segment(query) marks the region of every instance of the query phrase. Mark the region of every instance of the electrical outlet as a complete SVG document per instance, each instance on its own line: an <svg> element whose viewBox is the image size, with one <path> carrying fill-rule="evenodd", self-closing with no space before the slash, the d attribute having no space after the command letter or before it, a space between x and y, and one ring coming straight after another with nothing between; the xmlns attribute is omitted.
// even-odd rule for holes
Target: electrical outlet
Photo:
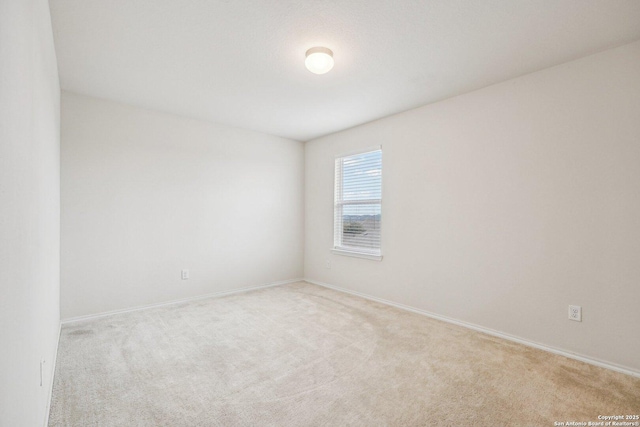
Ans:
<svg viewBox="0 0 640 427"><path fill-rule="evenodd" d="M572 320L576 321L581 322L581 306L579 306L569 305L569 319Z"/></svg>
<svg viewBox="0 0 640 427"><path fill-rule="evenodd" d="M326 267L327 269L331 269L331 262L330 260L326 260Z"/></svg>
<svg viewBox="0 0 640 427"><path fill-rule="evenodd" d="M185 269L181 270L181 279L184 280L188 280L189 278L189 271L188 269Z"/></svg>

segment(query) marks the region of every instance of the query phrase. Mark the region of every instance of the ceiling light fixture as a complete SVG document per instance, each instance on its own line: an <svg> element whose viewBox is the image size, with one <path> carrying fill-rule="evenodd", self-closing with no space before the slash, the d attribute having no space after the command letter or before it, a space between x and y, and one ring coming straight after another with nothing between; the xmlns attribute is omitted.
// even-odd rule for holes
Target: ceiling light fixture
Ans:
<svg viewBox="0 0 640 427"><path fill-rule="evenodd" d="M307 50L306 54L305 65L308 70L315 74L324 74L331 70L334 64L333 53L330 49L323 47L314 47Z"/></svg>

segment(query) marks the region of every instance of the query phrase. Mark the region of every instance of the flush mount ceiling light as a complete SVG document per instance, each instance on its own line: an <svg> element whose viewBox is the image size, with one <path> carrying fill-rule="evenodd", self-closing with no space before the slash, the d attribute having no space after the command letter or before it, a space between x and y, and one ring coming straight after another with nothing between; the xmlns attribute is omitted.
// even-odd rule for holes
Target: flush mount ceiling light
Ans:
<svg viewBox="0 0 640 427"><path fill-rule="evenodd" d="M306 54L305 65L308 70L316 74L324 74L331 70L334 64L333 53L330 49L323 47L314 47L307 50Z"/></svg>

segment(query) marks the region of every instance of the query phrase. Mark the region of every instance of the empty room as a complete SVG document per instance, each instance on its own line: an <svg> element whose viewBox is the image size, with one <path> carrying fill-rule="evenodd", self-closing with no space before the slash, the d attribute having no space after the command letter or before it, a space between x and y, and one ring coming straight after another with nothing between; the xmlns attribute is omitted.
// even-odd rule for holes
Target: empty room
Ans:
<svg viewBox="0 0 640 427"><path fill-rule="evenodd" d="M111 0L0 0L0 427L421 426L640 426L640 0Z"/></svg>

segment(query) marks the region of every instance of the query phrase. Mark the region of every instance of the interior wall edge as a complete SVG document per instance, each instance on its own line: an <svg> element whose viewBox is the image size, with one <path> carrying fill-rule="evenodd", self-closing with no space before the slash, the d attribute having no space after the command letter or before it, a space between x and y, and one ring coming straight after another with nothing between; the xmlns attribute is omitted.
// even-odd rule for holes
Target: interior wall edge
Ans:
<svg viewBox="0 0 640 427"><path fill-rule="evenodd" d="M109 311L93 314L62 319L61 326L68 324L91 320L126 313L167 306L211 298L215 298L237 294L257 290L303 281L303 278L295 278L274 282L225 291L222 291L201 295L152 304L138 306L122 309Z"/></svg>
<svg viewBox="0 0 640 427"><path fill-rule="evenodd" d="M53 390L58 351L60 342L61 331L62 327L62 323L60 320L58 327L58 332L54 351L52 360L52 364L50 382L47 392L48 392L47 404L45 414L44 427L48 427L49 421L50 413L53 394Z"/></svg>

